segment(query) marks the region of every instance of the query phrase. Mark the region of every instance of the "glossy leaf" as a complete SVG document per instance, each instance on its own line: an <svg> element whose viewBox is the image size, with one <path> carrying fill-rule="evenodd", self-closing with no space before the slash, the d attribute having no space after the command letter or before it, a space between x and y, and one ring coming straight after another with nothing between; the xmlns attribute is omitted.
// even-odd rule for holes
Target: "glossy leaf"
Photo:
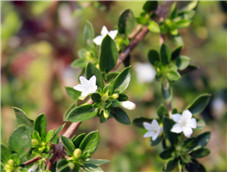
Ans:
<svg viewBox="0 0 227 172"><path fill-rule="evenodd" d="M120 93L127 89L127 88L129 85L131 78L131 67L128 67L126 68L120 73L119 74L116 78L113 84L113 90L120 92Z"/></svg>
<svg viewBox="0 0 227 172"><path fill-rule="evenodd" d="M93 76L96 76L96 83L98 87L103 88L104 84L103 82L103 78L101 72L95 67L96 66L90 63L87 64L89 65L87 65L85 73L86 73L86 78L89 79Z"/></svg>
<svg viewBox="0 0 227 172"><path fill-rule="evenodd" d="M119 18L118 23L118 30L120 34L125 34L127 36L131 33L134 27L134 19L135 21L133 13L130 9L126 9L126 10L122 12Z"/></svg>
<svg viewBox="0 0 227 172"><path fill-rule="evenodd" d="M73 138L72 139L73 145L74 143L75 148L79 148L79 146L81 142L84 138L85 137L85 133L81 133L81 134Z"/></svg>
<svg viewBox="0 0 227 172"><path fill-rule="evenodd" d="M163 130L166 137L169 141L170 141L171 145L175 145L178 141L177 137L178 135L174 133L171 132L171 129L175 123L174 121L166 117L164 117L163 120Z"/></svg>
<svg viewBox="0 0 227 172"><path fill-rule="evenodd" d="M38 116L35 121L34 126L34 130L38 131L38 132L40 136L41 137L45 137L46 134L47 122L46 116L43 114L42 114Z"/></svg>
<svg viewBox="0 0 227 172"><path fill-rule="evenodd" d="M171 57L172 61L173 60L180 56L181 51L183 47L184 46L179 46L172 52Z"/></svg>
<svg viewBox="0 0 227 172"><path fill-rule="evenodd" d="M159 61L160 60L159 57L159 53L155 50L150 50L148 53L148 59L151 64L155 66L155 63Z"/></svg>
<svg viewBox="0 0 227 172"><path fill-rule="evenodd" d="M193 114L198 114L202 112L205 108L209 102L211 97L211 95L209 94L203 94L199 96L194 100L194 102L186 109L190 109L188 110Z"/></svg>
<svg viewBox="0 0 227 172"><path fill-rule="evenodd" d="M170 62L171 58L171 53L168 47L164 44L162 44L160 51L161 55L160 53L161 57L161 61L163 65L166 65Z"/></svg>
<svg viewBox="0 0 227 172"><path fill-rule="evenodd" d="M151 20L149 21L147 26L150 31L155 33L159 33L160 32L160 28L158 24L159 23L157 23L154 21Z"/></svg>
<svg viewBox="0 0 227 172"><path fill-rule="evenodd" d="M190 153L190 155L194 158L201 158L209 155L210 154L210 150L206 148L200 148Z"/></svg>
<svg viewBox="0 0 227 172"><path fill-rule="evenodd" d="M61 137L61 141L67 151L68 151L72 156L75 149L75 147L73 143L69 138L62 136Z"/></svg>
<svg viewBox="0 0 227 172"><path fill-rule="evenodd" d="M66 117L65 121L77 122L81 122L92 118L97 114L97 110L95 107L94 109L92 105L83 105L76 107L71 110Z"/></svg>
<svg viewBox="0 0 227 172"><path fill-rule="evenodd" d="M101 50L99 64L100 70L107 73L108 72L115 67L117 61L118 55L118 51L114 40L108 35L103 39L101 46Z"/></svg>
<svg viewBox="0 0 227 172"><path fill-rule="evenodd" d="M50 142L53 137L55 133L55 129L51 129L53 130L49 130L46 136L46 141L45 139L46 143Z"/></svg>
<svg viewBox="0 0 227 172"><path fill-rule="evenodd" d="M126 112L120 108L116 107L116 108L111 109L111 113L115 119L119 122L123 124L128 125L130 124L130 120Z"/></svg>
<svg viewBox="0 0 227 172"><path fill-rule="evenodd" d="M189 26L191 22L191 21L186 19L182 19L180 20L175 22L176 26L177 29L181 29Z"/></svg>
<svg viewBox="0 0 227 172"><path fill-rule="evenodd" d="M20 109L16 107L13 107L14 111L17 121L18 125L23 124L32 130L31 131L32 133L33 127L33 120L29 119L23 110Z"/></svg>
<svg viewBox="0 0 227 172"><path fill-rule="evenodd" d="M64 127L66 123L65 123L59 127L55 132L51 139L50 138L50 142L55 139L56 136L61 132Z"/></svg>
<svg viewBox="0 0 227 172"><path fill-rule="evenodd" d="M65 87L67 93L72 99L77 100L78 100L79 96L80 98L81 92L78 91L71 87Z"/></svg>
<svg viewBox="0 0 227 172"><path fill-rule="evenodd" d="M190 58L185 56L181 56L177 58L176 61L176 65L178 68L178 70L183 70L188 67L188 66L190 63Z"/></svg>
<svg viewBox="0 0 227 172"><path fill-rule="evenodd" d="M13 131L9 138L9 146L10 150L16 152L20 157L24 157L30 150L31 146L31 133L30 129L23 125L21 126L20 126Z"/></svg>
<svg viewBox="0 0 227 172"><path fill-rule="evenodd" d="M85 136L81 143L79 147L82 151L82 154L85 155L87 156L85 157L90 157L95 151L97 149L99 142L99 133L98 131L95 131L91 132Z"/></svg>

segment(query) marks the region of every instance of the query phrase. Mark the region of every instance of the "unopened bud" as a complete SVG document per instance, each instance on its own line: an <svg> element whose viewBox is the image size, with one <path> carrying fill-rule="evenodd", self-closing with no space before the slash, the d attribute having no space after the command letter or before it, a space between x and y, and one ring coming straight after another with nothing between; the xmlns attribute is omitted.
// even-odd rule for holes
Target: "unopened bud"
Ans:
<svg viewBox="0 0 227 172"><path fill-rule="evenodd" d="M103 114L105 119L109 118L109 112L108 114L105 110Z"/></svg>
<svg viewBox="0 0 227 172"><path fill-rule="evenodd" d="M78 159L81 155L82 152L81 149L78 148L74 150L73 155L75 159Z"/></svg>
<svg viewBox="0 0 227 172"><path fill-rule="evenodd" d="M108 92L106 92L102 97L102 101L105 101L109 98L108 93Z"/></svg>
<svg viewBox="0 0 227 172"><path fill-rule="evenodd" d="M114 99L117 99L119 96L120 95L116 93L112 95L113 100Z"/></svg>
<svg viewBox="0 0 227 172"><path fill-rule="evenodd" d="M33 139L31 140L32 146L34 146L38 145L38 140L37 139Z"/></svg>
<svg viewBox="0 0 227 172"><path fill-rule="evenodd" d="M8 164L12 166L14 163L13 159L9 159L8 162Z"/></svg>
<svg viewBox="0 0 227 172"><path fill-rule="evenodd" d="M41 145L44 146L45 146L45 142L42 142Z"/></svg>
<svg viewBox="0 0 227 172"><path fill-rule="evenodd" d="M73 163L68 163L69 168L72 170L73 170L75 166L74 165Z"/></svg>

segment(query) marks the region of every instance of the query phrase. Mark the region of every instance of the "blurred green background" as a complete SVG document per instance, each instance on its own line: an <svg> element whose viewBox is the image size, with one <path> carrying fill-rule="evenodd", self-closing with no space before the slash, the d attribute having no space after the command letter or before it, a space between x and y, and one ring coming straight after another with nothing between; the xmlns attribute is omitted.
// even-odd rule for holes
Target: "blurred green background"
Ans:
<svg viewBox="0 0 227 172"><path fill-rule="evenodd" d="M6 143L10 134L16 125L12 105L21 108L33 119L40 113L46 113L48 120L48 129L59 127L62 123L62 116L73 102L66 94L64 86L73 86L78 83L77 78L81 70L71 68L70 64L74 59L78 58L77 51L83 47L82 43L83 27L88 19L93 25L97 36L104 24L109 30L113 30L117 25L119 15L124 9L131 8L136 17L141 13L144 2L140 1L125 2L121 1L115 2L108 1L96 2L75 2L39 1L33 2L13 1L11 2L1 2L1 14L2 18L1 29L1 136L2 142ZM226 128L227 114L226 110L227 94L227 32L227 2L221 1L219 2L200 2L195 16L190 27L181 31L185 46L183 50L183 54L191 57L191 64L198 66L198 70L192 72L174 85L174 96L173 107L183 110L199 93L208 92L212 94L211 101L201 116L207 123L205 130L211 131L212 135L208 146L211 150L211 154L206 158L200 159L208 171L227 171L226 142L227 135ZM96 118L83 123L76 133L86 132L98 129L101 135L101 140L98 150L93 157L111 160L111 163L104 166L105 171L123 172L144 171L161 171L165 162L158 157L162 146L150 147L149 139L143 138L144 131L135 127L134 125L124 126L112 120L102 124ZM128 90L129 99L137 104L136 110L128 112L132 121L137 116L156 117L156 107L164 101L161 96L159 83L155 81L151 83L138 83L134 69L134 76ZM159 35L150 33L135 49L132 54L132 68L136 62L147 62L146 56L149 49L159 49ZM167 39L167 44L173 49L177 46L171 41ZM178 2L179 7L184 6L185 2Z"/></svg>

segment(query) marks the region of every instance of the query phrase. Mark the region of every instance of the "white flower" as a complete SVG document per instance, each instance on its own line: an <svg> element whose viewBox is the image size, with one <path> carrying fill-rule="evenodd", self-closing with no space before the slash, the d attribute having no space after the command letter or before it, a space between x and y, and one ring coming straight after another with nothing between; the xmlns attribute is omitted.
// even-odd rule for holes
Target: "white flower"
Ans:
<svg viewBox="0 0 227 172"><path fill-rule="evenodd" d="M38 166L39 165L35 164L29 168L28 171L29 172L35 172Z"/></svg>
<svg viewBox="0 0 227 172"><path fill-rule="evenodd" d="M136 63L135 65L136 75L137 73L137 78L140 83L146 83L146 82L148 83L153 81L155 77L156 73L156 72L153 68L149 63Z"/></svg>
<svg viewBox="0 0 227 172"><path fill-rule="evenodd" d="M92 76L88 81L85 77L82 76L78 79L80 79L81 84L79 84L73 87L74 89L79 91L82 92L81 95L83 97L85 97L90 94L96 92L97 88L96 81L96 76Z"/></svg>
<svg viewBox="0 0 227 172"><path fill-rule="evenodd" d="M106 27L107 26L103 26L101 31L101 35L98 36L93 39L93 42L98 45L101 45L102 41L107 34L113 39L115 38L118 32L118 30L114 30L108 31Z"/></svg>
<svg viewBox="0 0 227 172"><path fill-rule="evenodd" d="M148 132L144 134L145 139L147 137L152 137L153 142L155 140L156 140L159 135L162 131L162 127L160 127L157 121L157 120L154 119L151 123L151 124L147 122L144 122L143 125L146 130L148 130Z"/></svg>
<svg viewBox="0 0 227 172"><path fill-rule="evenodd" d="M136 108L136 104L130 101L123 101L122 103L121 101L121 106L129 110L134 110Z"/></svg>
<svg viewBox="0 0 227 172"><path fill-rule="evenodd" d="M173 114L172 116L173 120L177 123L172 127L171 132L178 133L179 133L183 132L186 137L190 137L193 132L192 128L196 128L197 126L197 124L196 119L192 118L192 114L189 110L185 110L182 115L178 114Z"/></svg>

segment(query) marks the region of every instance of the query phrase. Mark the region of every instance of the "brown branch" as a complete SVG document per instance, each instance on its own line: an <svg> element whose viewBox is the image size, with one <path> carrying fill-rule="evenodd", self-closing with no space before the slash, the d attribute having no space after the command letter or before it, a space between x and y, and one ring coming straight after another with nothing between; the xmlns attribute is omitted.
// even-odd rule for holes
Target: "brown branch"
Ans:
<svg viewBox="0 0 227 172"><path fill-rule="evenodd" d="M70 138L72 137L75 132L82 122L78 122L76 123L72 123L69 127L63 134L63 136Z"/></svg>
<svg viewBox="0 0 227 172"><path fill-rule="evenodd" d="M26 166L31 164L43 158L40 156L38 156L34 158L30 160L29 160L22 164L22 166Z"/></svg>

